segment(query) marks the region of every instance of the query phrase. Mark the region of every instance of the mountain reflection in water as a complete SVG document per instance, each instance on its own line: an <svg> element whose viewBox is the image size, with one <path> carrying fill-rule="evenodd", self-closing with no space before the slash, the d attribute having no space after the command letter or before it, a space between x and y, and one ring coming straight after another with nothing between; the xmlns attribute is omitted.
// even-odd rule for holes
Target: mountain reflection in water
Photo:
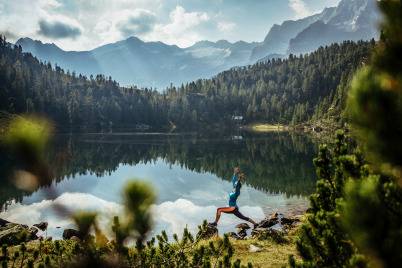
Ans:
<svg viewBox="0 0 402 268"><path fill-rule="evenodd" d="M66 206L70 211L95 210L99 213L98 221L104 232L111 238L110 226L114 215L122 215L121 190L128 179L137 178L148 181L154 186L158 194L158 200L153 208L155 225L152 236L164 229L170 234L174 232L180 234L186 225L191 232L196 232L203 219L213 220L217 207L227 206L234 166L238 164L245 175L245 181L238 203L243 214L259 221L272 212L289 213L301 213L308 207L307 196L315 191L316 176L312 160L316 154L316 145L302 135L282 132L278 133L252 134L246 132L239 141L232 136L219 133L202 134L198 133L167 134L163 133L108 133L56 135L54 141L55 151L45 157L53 168L54 180L31 193L17 190L10 181L12 174L10 166L19 167L7 154L2 154L1 175L2 185L0 189L2 194L0 200L3 210L0 217L10 221L29 224L45 221L49 222L48 234L59 239L64 228L74 228L69 216L53 210L54 204ZM232 215L223 215L219 225L220 233L234 231L234 226L241 221Z"/></svg>

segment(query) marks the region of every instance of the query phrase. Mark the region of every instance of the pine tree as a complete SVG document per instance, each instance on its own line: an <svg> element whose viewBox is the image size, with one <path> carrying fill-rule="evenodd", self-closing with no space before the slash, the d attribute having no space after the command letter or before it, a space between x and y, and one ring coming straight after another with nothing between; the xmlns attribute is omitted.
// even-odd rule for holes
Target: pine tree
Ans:
<svg viewBox="0 0 402 268"><path fill-rule="evenodd" d="M364 161L361 153L357 151L350 155L345 154L348 150L341 134L337 133L334 151L335 175L331 174L331 163L326 147L321 147L319 157L314 160L320 180L317 184L317 194L311 197L311 214L307 214L308 223L302 226L301 234L297 242L297 247L303 259L304 263L296 263L291 255L289 264L293 267L319 267L364 266L368 264L373 267L399 267L402 262L402 154L402 38L402 1L384 0L378 3L385 16L381 39L377 45L372 64L361 70L356 76L352 84L351 98L347 101L350 115L358 130L365 147L365 152L368 158L368 165Z"/></svg>
<svg viewBox="0 0 402 268"><path fill-rule="evenodd" d="M344 184L347 179L359 180L364 169L362 167L363 161L358 151L351 155L347 155L348 149L342 132L337 132L333 152L334 156L332 160L327 145L320 145L318 158L313 159L317 174L320 179L317 183L317 190L316 194L310 196L310 211L306 214L308 222L302 225L301 232L296 244L298 250L303 259L303 263L296 263L292 255L290 258L290 263L291 267L340 267L354 265L359 263L363 263L362 258L357 249L351 241L348 232L346 232L342 224L338 203L343 200L344 192ZM333 165L335 165L335 174L332 170Z"/></svg>
<svg viewBox="0 0 402 268"><path fill-rule="evenodd" d="M385 17L382 27L383 30L373 58L373 63L362 70L355 78L352 85L352 94L348 104L352 118L359 129L361 136L366 146L366 150L373 172L364 180L346 185L346 202L342 203L345 226L349 226L354 242L372 258L376 266L389 267L399 267L402 262L402 148L402 27L402 1L383 0L378 3Z"/></svg>

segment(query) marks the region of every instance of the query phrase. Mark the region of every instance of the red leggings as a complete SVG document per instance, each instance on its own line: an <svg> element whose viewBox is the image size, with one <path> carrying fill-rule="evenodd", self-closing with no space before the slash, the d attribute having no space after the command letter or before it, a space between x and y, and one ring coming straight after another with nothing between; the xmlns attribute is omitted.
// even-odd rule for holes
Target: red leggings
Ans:
<svg viewBox="0 0 402 268"><path fill-rule="evenodd" d="M244 216L245 215L241 214L237 207L221 207L217 209L217 215L220 215L221 213L222 212L227 213L231 213L238 217L238 218L242 219L246 221L249 221L249 218Z"/></svg>

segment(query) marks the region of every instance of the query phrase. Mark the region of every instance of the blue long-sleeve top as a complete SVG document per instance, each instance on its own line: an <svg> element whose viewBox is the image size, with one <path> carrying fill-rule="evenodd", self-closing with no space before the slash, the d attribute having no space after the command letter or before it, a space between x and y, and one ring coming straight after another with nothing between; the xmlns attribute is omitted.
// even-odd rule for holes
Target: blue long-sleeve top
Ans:
<svg viewBox="0 0 402 268"><path fill-rule="evenodd" d="M235 188L235 184L237 180L238 175L234 174L232 181L232 187Z"/></svg>
<svg viewBox="0 0 402 268"><path fill-rule="evenodd" d="M233 189L229 195L229 207L238 207L236 203L238 197L240 193L240 183L236 183L237 179L237 176L238 175L234 174L232 183L233 187Z"/></svg>

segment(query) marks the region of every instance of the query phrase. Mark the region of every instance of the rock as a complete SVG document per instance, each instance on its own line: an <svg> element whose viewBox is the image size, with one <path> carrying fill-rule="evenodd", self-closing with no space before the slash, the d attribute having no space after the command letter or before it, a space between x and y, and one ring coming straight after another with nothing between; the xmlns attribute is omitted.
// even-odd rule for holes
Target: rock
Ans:
<svg viewBox="0 0 402 268"><path fill-rule="evenodd" d="M27 247L38 248L40 244L40 242L37 238L37 240L33 240L26 243L26 245Z"/></svg>
<svg viewBox="0 0 402 268"><path fill-rule="evenodd" d="M258 224L258 228L268 228L273 226L279 223L278 222L277 220L269 219L270 220L267 219L263 220L257 223Z"/></svg>
<svg viewBox="0 0 402 268"><path fill-rule="evenodd" d="M250 246L250 250L248 251L253 252L260 252L261 250L261 249L251 244Z"/></svg>
<svg viewBox="0 0 402 268"><path fill-rule="evenodd" d="M83 245L83 240L82 240L76 236L72 236L70 239L70 240L79 244L79 245Z"/></svg>
<svg viewBox="0 0 402 268"><path fill-rule="evenodd" d="M247 236L247 231L244 229L239 229L238 228L237 233L240 237L244 237Z"/></svg>
<svg viewBox="0 0 402 268"><path fill-rule="evenodd" d="M229 238L235 239L238 240L242 238L240 237L234 232L229 232L228 234Z"/></svg>
<svg viewBox="0 0 402 268"><path fill-rule="evenodd" d="M287 215L281 218L281 224L283 225L290 224L290 226L293 222L297 221L298 222L300 221L300 217L302 216L298 215L294 216L292 215Z"/></svg>
<svg viewBox="0 0 402 268"><path fill-rule="evenodd" d="M52 237L50 236L48 236L45 240L45 242L49 242L52 241Z"/></svg>
<svg viewBox="0 0 402 268"><path fill-rule="evenodd" d="M6 222L5 227L10 228L16 226L20 226L25 227L23 225L15 223L13 223L9 222L11 223L7 223Z"/></svg>
<svg viewBox="0 0 402 268"><path fill-rule="evenodd" d="M259 227L255 228L255 229L251 231L251 235L252 237L257 236L260 234L264 233L267 229L266 228L262 228Z"/></svg>
<svg viewBox="0 0 402 268"><path fill-rule="evenodd" d="M279 213L276 212L272 213L269 215L271 220L277 220L278 216L278 214Z"/></svg>
<svg viewBox="0 0 402 268"><path fill-rule="evenodd" d="M302 222L298 221L296 221L292 223L290 227L293 228L298 227L302 225Z"/></svg>
<svg viewBox="0 0 402 268"><path fill-rule="evenodd" d="M283 243L287 241L285 237L283 232L273 229L269 229L257 228L257 229L251 232L252 237L260 240L267 239L269 238L274 240L277 243Z"/></svg>
<svg viewBox="0 0 402 268"><path fill-rule="evenodd" d="M76 230L72 229L65 229L63 233L63 239L69 239L74 236L78 237L78 238L82 239L84 238L84 234Z"/></svg>
<svg viewBox="0 0 402 268"><path fill-rule="evenodd" d="M46 222L42 222L38 224L34 224L34 226L38 227L41 231L45 231L47 229L48 225L48 223Z"/></svg>
<svg viewBox="0 0 402 268"><path fill-rule="evenodd" d="M246 229L250 229L251 227L246 223L242 223L235 226L237 228Z"/></svg>
<svg viewBox="0 0 402 268"><path fill-rule="evenodd" d="M20 225L16 224L17 225L12 224L13 225L8 225L5 227L0 227L0 245L7 244L11 246L12 245L19 245L20 241L20 236L19 238L20 233L24 230L28 230L22 225Z"/></svg>
<svg viewBox="0 0 402 268"><path fill-rule="evenodd" d="M203 234L203 238L209 238L215 235L218 235L218 230L216 226L210 225L208 224L204 233ZM197 235L201 235L201 231L200 230L197 234ZM63 232L63 236L64 238L64 234Z"/></svg>
<svg viewBox="0 0 402 268"><path fill-rule="evenodd" d="M0 227L4 227L9 223L11 222L8 221L0 218Z"/></svg>
<svg viewBox="0 0 402 268"><path fill-rule="evenodd" d="M38 229L34 227L30 227L32 228L29 228L30 236L30 240L37 240L38 238L38 236L36 235L38 231Z"/></svg>
<svg viewBox="0 0 402 268"><path fill-rule="evenodd" d="M260 237L264 238L271 237L276 238L283 235L284 234L280 231L273 229L259 228L257 228L251 232L252 237Z"/></svg>
<svg viewBox="0 0 402 268"><path fill-rule="evenodd" d="M34 233L31 232L30 234L30 238L29 236L30 240L37 240L38 238L38 236Z"/></svg>

